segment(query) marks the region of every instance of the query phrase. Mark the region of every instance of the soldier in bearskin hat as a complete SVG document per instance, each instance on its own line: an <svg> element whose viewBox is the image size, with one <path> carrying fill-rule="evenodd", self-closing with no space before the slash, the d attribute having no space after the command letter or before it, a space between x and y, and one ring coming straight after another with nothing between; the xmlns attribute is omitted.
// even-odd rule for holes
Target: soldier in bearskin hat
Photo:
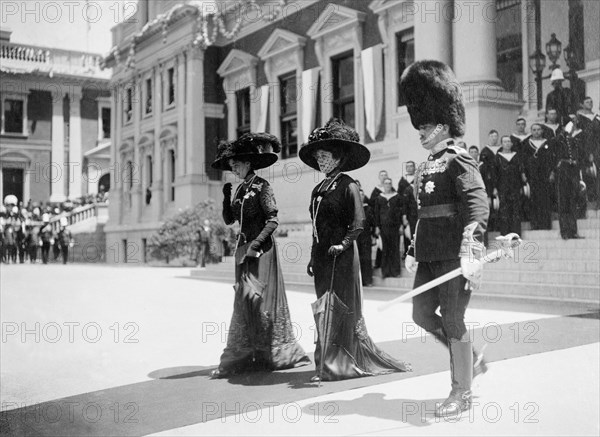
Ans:
<svg viewBox="0 0 600 437"><path fill-rule="evenodd" d="M436 416L452 416L469 409L472 402L471 385L473 376L486 370L484 361L474 350L464 322L464 314L470 298L472 285L480 279L482 265L479 260L483 247L482 243L489 215L489 207L485 187L477 164L468 153L456 145L456 139L465 135L465 112L461 88L451 69L443 63L431 59L412 63L401 76L401 88L413 126L418 130L422 147L429 152L428 160L419 165L415 179L415 193L418 210L418 220L415 233L406 258L406 266L409 271L416 272L414 287L418 287L460 267L463 275L450 280L413 298L413 318L415 323L433 335L449 348L450 356L452 389L449 396L436 411ZM466 238L466 226L475 223L474 242ZM436 313L439 307L441 316Z"/></svg>

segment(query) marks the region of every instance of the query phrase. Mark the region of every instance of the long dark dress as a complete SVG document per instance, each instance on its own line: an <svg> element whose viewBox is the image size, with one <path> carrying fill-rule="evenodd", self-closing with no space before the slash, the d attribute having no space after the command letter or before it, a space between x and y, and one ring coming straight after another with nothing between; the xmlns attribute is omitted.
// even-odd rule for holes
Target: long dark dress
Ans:
<svg viewBox="0 0 600 437"><path fill-rule="evenodd" d="M376 226L380 229L382 241L382 257L381 262L382 278L399 276L401 271L401 259L399 243L400 239L400 227L402 223L402 216L405 212L404 197L394 192L393 197L387 198L381 193L375 201L375 220Z"/></svg>
<svg viewBox="0 0 600 437"><path fill-rule="evenodd" d="M503 235L513 232L519 234L521 233L520 194L522 184L522 175L524 172L524 165L520 154L516 153L510 158L502 152L498 152L496 156L496 162L497 176L496 183L500 199L499 214L499 225L500 233Z"/></svg>
<svg viewBox="0 0 600 437"><path fill-rule="evenodd" d="M531 196L530 203L530 218L532 229L551 229L551 210L552 206L551 187L549 180L552 162L552 155L547 142L542 143L538 149L530 139L523 151L523 156L526 174L530 187Z"/></svg>
<svg viewBox="0 0 600 437"><path fill-rule="evenodd" d="M252 370L275 370L308 365L310 361L302 348L294 338L282 273L273 236L269 234L259 249L265 252L258 258L246 258L240 263L250 244L261 235L268 223L277 223L277 208L272 189L267 181L251 173L239 187L231 203L224 201L223 216L226 224L232 224L238 220L242 226L235 257L236 261L235 272L236 283L233 313L226 346L220 360L219 370L222 375ZM262 297L258 311L251 310L244 295L244 287L240 286L246 275L253 279L260 287L264 286Z"/></svg>
<svg viewBox="0 0 600 437"><path fill-rule="evenodd" d="M350 246L337 256L333 280L333 289L338 297L349 309L351 313L341 321L324 360L322 378L326 380L336 380L410 370L410 366L406 363L398 361L379 349L368 335L362 313L362 295L358 251L355 243L356 235L363 227L365 217L359 190L353 179L344 174L340 174L334 179L326 179L313 190L311 198L310 211L314 227L312 252L314 279L317 298L321 297L330 288L334 258L327 253L331 245L340 245L345 239ZM319 338L316 345L315 358L316 368L320 369L321 339Z"/></svg>

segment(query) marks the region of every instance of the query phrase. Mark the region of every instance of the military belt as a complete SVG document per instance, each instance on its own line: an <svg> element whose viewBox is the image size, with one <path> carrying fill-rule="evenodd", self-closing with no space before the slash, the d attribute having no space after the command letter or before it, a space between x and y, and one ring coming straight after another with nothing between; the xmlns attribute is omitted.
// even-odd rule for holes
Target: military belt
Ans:
<svg viewBox="0 0 600 437"><path fill-rule="evenodd" d="M456 204L450 203L452 204L442 204L429 206L425 206L418 209L418 219L426 218L430 218L443 217L454 215L458 213L458 208Z"/></svg>

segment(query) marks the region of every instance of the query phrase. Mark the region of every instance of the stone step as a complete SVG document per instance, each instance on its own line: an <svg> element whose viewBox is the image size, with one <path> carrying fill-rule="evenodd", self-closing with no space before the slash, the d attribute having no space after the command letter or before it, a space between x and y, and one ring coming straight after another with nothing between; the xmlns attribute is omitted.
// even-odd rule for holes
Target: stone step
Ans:
<svg viewBox="0 0 600 437"><path fill-rule="evenodd" d="M600 297L600 291L598 286L568 285L561 285L541 284L529 282L500 282L484 281L481 288L486 293L497 295L507 295L514 294L532 296L543 298L549 297L552 298L558 298L568 300L574 299L580 301L598 302Z"/></svg>
<svg viewBox="0 0 600 437"><path fill-rule="evenodd" d="M575 285L596 286L600 291L600 273L560 272L549 271L549 272L538 273L527 271L496 271L484 270L484 280L492 282L506 282L531 283L557 285L561 284L568 285Z"/></svg>
<svg viewBox="0 0 600 437"><path fill-rule="evenodd" d="M574 285L596 286L600 289L600 272L546 271L516 270L502 270L491 268L493 266L486 266L484 273L484 281L495 282L548 284L553 286L562 284L567 286ZM414 274L409 274L404 268L400 277L382 279L379 270L374 271L373 280L374 285L395 288L412 288L414 280ZM191 275L200 275L204 272L221 277L233 277L233 266L221 264L219 265L212 265L204 271L200 270L193 270ZM289 266L283 269L283 274L286 281L303 282L307 277L305 266Z"/></svg>
<svg viewBox="0 0 600 437"><path fill-rule="evenodd" d="M485 271L514 271L525 271L539 274L543 272L550 272L557 271L570 272L595 273L600 272L600 264L597 259L587 260L572 260L567 258L562 260L553 259L549 260L531 260L532 262L525 261L521 258L518 262L515 260L504 260L491 264L485 265Z"/></svg>
<svg viewBox="0 0 600 437"><path fill-rule="evenodd" d="M600 304L599 291L597 286L558 285L540 284L528 282L497 282L484 280L480 289L472 295L476 298L510 300L526 300L532 302L551 301L569 303L587 303L596 305ZM375 282L375 286L365 288L364 292L367 296L370 291L384 291L396 296L406 293L412 289L412 285L403 287L391 285L390 279L386 279L384 283ZM224 282L232 282L233 272L214 272L205 270L198 272L192 272L192 277L205 280ZM285 282L288 289L301 287L310 289L313 285L313 279L307 276L296 280L287 277Z"/></svg>

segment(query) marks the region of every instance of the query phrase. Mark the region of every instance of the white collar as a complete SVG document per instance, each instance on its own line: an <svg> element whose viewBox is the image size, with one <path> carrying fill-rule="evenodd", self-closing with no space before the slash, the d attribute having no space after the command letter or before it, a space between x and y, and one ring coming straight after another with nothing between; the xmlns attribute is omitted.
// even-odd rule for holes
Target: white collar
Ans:
<svg viewBox="0 0 600 437"><path fill-rule="evenodd" d="M517 153L512 151L508 153L500 151L497 152L504 158L510 162L512 159L516 154Z"/></svg>

